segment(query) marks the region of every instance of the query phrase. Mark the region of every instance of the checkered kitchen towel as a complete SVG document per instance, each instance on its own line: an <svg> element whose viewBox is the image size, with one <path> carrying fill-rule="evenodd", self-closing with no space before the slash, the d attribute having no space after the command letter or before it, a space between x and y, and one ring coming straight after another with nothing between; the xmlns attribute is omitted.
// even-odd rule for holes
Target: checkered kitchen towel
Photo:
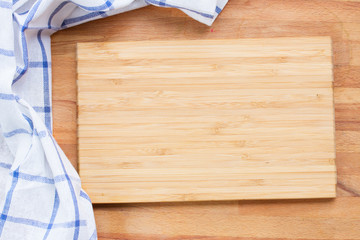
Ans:
<svg viewBox="0 0 360 240"><path fill-rule="evenodd" d="M51 68L50 35L56 31L94 19L100 18L142 7L150 4L162 7L172 7L180 9L193 18L210 26L225 5L228 0L94 0L90 1L82 0L0 0L0 161L0 239L10 240L23 239L97 239L96 229L91 202L88 196L81 188L81 183L78 175L52 136L51 89Z"/></svg>

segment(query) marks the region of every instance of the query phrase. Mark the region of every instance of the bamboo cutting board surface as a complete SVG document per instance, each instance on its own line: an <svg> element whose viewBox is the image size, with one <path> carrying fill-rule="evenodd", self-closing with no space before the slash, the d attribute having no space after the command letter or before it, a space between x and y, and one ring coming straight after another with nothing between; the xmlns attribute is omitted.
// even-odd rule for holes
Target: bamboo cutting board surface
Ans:
<svg viewBox="0 0 360 240"><path fill-rule="evenodd" d="M331 40L326 37L309 37L305 38L288 38L221 40L121 42L111 43L78 43L78 118L79 168L82 184L94 203L176 201L293 198L322 198L335 196L336 172L334 162L335 157L331 51Z"/></svg>

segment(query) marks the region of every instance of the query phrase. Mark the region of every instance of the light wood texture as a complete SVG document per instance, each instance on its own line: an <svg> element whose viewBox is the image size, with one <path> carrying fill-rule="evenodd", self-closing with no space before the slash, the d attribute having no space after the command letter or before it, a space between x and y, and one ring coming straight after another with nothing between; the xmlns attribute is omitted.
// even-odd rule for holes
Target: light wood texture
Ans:
<svg viewBox="0 0 360 240"><path fill-rule="evenodd" d="M334 91L336 133L337 198L333 200L293 200L178 203L130 204L94 205L99 240L125 239L130 240L185 240L281 240L360 239L360 95L355 92L360 86L360 3L328 0L230 0L228 5L211 28L196 22L177 10L149 7L92 22L58 32L52 36L53 108L55 138L77 169L76 62L76 44L80 42L107 41L112 42L146 40L203 39L314 36L318 35L331 36L333 41L334 81Z"/></svg>
<svg viewBox="0 0 360 240"><path fill-rule="evenodd" d="M149 41L105 43L80 43L77 50L78 68L78 115L79 169L82 185L94 203L181 201L246 199L311 198L334 197L336 184L333 97L332 84L331 39L327 37L243 39L233 40Z"/></svg>

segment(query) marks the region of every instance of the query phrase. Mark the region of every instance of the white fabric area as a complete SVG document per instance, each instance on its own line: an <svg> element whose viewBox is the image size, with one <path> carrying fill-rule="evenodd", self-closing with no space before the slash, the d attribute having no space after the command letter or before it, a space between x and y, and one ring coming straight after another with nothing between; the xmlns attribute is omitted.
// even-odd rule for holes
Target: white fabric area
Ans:
<svg viewBox="0 0 360 240"><path fill-rule="evenodd" d="M85 192L81 188L81 183L78 175L63 152L59 147L52 135L51 86L51 62L50 35L58 30L70 27L87 21L112 15L142 7L151 4L160 7L171 7L178 8L193 18L205 24L210 25L225 6L227 0L95 0L90 1L80 0L65 1L61 0L0 0L0 161L0 239L12 240L21 239L87 239L97 239L96 229L91 201Z"/></svg>

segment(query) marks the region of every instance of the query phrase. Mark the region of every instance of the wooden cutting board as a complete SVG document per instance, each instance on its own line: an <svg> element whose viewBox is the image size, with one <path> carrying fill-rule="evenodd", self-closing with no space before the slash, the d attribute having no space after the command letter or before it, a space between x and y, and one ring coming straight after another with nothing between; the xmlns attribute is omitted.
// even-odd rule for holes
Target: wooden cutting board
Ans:
<svg viewBox="0 0 360 240"><path fill-rule="evenodd" d="M77 50L78 64L78 120L79 168L82 185L95 203L219 200L242 199L317 198L335 197L336 171L334 161L335 155L333 93L332 88L331 39L327 37L307 37L303 38L286 38L219 40L117 42L109 43L80 43Z"/></svg>

